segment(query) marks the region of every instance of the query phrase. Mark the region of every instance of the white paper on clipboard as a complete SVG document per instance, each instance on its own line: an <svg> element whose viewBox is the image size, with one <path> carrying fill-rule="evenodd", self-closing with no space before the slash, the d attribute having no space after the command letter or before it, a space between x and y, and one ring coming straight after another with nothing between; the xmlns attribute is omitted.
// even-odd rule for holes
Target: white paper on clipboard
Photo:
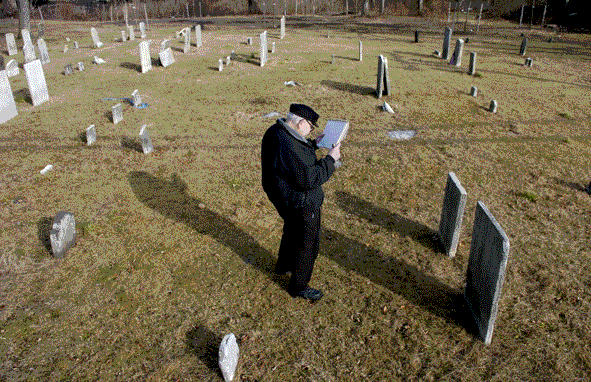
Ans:
<svg viewBox="0 0 591 382"><path fill-rule="evenodd" d="M322 147L330 149L339 144L343 140L345 139L349 128L349 122L345 120L338 120L328 120L325 128L323 132L324 136L320 142L318 143L318 147Z"/></svg>

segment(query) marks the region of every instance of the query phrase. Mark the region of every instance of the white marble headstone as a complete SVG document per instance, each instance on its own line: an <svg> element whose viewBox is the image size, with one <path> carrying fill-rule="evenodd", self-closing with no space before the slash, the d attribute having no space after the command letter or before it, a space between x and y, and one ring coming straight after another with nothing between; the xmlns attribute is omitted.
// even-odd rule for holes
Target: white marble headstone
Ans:
<svg viewBox="0 0 591 382"><path fill-rule="evenodd" d="M121 30L121 41L124 42L125 42L127 38L126 39L126 34L124 30Z"/></svg>
<svg viewBox="0 0 591 382"><path fill-rule="evenodd" d="M6 65L6 73L8 77L12 77L18 75L20 71L18 66L18 62L16 60L12 59L11 61L10 59Z"/></svg>
<svg viewBox="0 0 591 382"><path fill-rule="evenodd" d="M218 70L220 73L223 69L223 59L220 58L218 62Z"/></svg>
<svg viewBox="0 0 591 382"><path fill-rule="evenodd" d="M64 75L72 75L73 73L73 68L71 64L69 64L64 67Z"/></svg>
<svg viewBox="0 0 591 382"><path fill-rule="evenodd" d="M47 46L44 40L42 39L38 39L37 44L38 46L41 63L44 65L50 62Z"/></svg>
<svg viewBox="0 0 591 382"><path fill-rule="evenodd" d="M18 115L16 106L8 77L6 71L2 70L0 73L0 124L4 123Z"/></svg>
<svg viewBox="0 0 591 382"><path fill-rule="evenodd" d="M52 228L50 232L50 241L53 255L58 258L62 258L65 253L75 242L76 232L74 215L68 212L62 211L55 216Z"/></svg>
<svg viewBox="0 0 591 382"><path fill-rule="evenodd" d="M33 104L33 106L37 106L49 100L49 96L43 69L40 59L29 63L27 63L24 66L25 74Z"/></svg>
<svg viewBox="0 0 591 382"><path fill-rule="evenodd" d="M142 39L146 38L145 31L145 26L144 22L140 22L139 25L140 32L140 36Z"/></svg>
<svg viewBox="0 0 591 382"><path fill-rule="evenodd" d="M16 42L13 33L7 33L6 35L6 39L8 50L8 54L9 56L16 55L18 52Z"/></svg>
<svg viewBox="0 0 591 382"><path fill-rule="evenodd" d="M133 26L129 26L128 29L129 35L129 39L130 41L134 41L135 39L135 35L134 28Z"/></svg>
<svg viewBox="0 0 591 382"><path fill-rule="evenodd" d="M151 139L149 133L147 129L147 125L143 125L139 134L140 140L141 140L142 148L144 154L148 154L153 151L153 147Z"/></svg>
<svg viewBox="0 0 591 382"><path fill-rule="evenodd" d="M79 71L84 71L85 68L83 62L78 62L77 65Z"/></svg>
<svg viewBox="0 0 591 382"><path fill-rule="evenodd" d="M260 66L262 67L266 64L267 60L268 49L267 42L267 33L265 30L264 32L260 34Z"/></svg>
<svg viewBox="0 0 591 382"><path fill-rule="evenodd" d="M167 48L159 53L160 62L163 67L167 67L174 63L175 61L171 48Z"/></svg>
<svg viewBox="0 0 591 382"><path fill-rule="evenodd" d="M23 39L23 45L28 44L33 45L30 34L29 30L25 29L22 29L21 32Z"/></svg>
<svg viewBox="0 0 591 382"><path fill-rule="evenodd" d="M141 97L138 89L135 89L132 93L133 103L135 104L132 106L136 107L140 106L142 103L142 99Z"/></svg>
<svg viewBox="0 0 591 382"><path fill-rule="evenodd" d="M29 63L37 59L36 58L34 47L32 44L26 43L23 47L24 56L25 60L25 63Z"/></svg>
<svg viewBox="0 0 591 382"><path fill-rule="evenodd" d="M90 125L86 130L86 135L87 145L89 146L93 144L96 140L96 131L94 123L93 125Z"/></svg>
<svg viewBox="0 0 591 382"><path fill-rule="evenodd" d="M73 46L74 44L74 49L79 49L79 46L77 41L74 41Z"/></svg>
<svg viewBox="0 0 591 382"><path fill-rule="evenodd" d="M201 24L200 26L199 24L195 26L196 40L196 45L197 47L201 47L202 45L202 41Z"/></svg>
<svg viewBox="0 0 591 382"><path fill-rule="evenodd" d="M119 102L119 104L117 104L112 107L112 115L113 123L116 124L120 122L123 118L122 111L122 106Z"/></svg>
<svg viewBox="0 0 591 382"><path fill-rule="evenodd" d="M103 44L99 39L98 33L97 30L93 27L91 27L91 34L93 42L93 46L96 48L99 48L103 46Z"/></svg>
<svg viewBox="0 0 591 382"><path fill-rule="evenodd" d="M160 47L160 52L162 52L169 48L169 41L171 40L166 39L165 40L161 42Z"/></svg>
<svg viewBox="0 0 591 382"><path fill-rule="evenodd" d="M285 36L285 16L282 16L280 20L280 39L283 39Z"/></svg>
<svg viewBox="0 0 591 382"><path fill-rule="evenodd" d="M139 45L140 54L141 68L141 73L145 73L152 69L151 57L150 52L150 41L142 41Z"/></svg>
<svg viewBox="0 0 591 382"><path fill-rule="evenodd" d="M184 40L183 53L188 53L190 50L190 44L191 34L189 29L187 28L185 29Z"/></svg>

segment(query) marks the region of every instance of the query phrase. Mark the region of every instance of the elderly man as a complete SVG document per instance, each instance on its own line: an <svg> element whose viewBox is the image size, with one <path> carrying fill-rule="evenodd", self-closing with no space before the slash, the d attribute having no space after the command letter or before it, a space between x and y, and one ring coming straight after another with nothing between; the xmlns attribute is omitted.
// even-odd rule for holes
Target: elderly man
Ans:
<svg viewBox="0 0 591 382"><path fill-rule="evenodd" d="M292 104L285 119L281 118L265 132L262 142L262 187L284 221L283 234L280 245L275 272L281 275L291 274L288 292L293 297L299 297L310 300L319 300L324 293L308 286L319 249L320 225L320 214L324 196L321 186L328 180L335 170L335 162L340 159L340 144L329 151L327 156L318 160L316 154L321 135L314 140L305 139L315 127L319 116L311 107L301 104Z"/></svg>

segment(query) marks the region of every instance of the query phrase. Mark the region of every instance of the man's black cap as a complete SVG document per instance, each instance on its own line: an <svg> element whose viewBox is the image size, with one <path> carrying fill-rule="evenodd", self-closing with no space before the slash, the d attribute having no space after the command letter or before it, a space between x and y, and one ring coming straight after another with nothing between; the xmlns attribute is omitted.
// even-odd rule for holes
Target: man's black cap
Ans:
<svg viewBox="0 0 591 382"><path fill-rule="evenodd" d="M310 107L306 105L302 104L291 104L289 111L294 114L307 120L312 124L318 128L317 122L319 115Z"/></svg>

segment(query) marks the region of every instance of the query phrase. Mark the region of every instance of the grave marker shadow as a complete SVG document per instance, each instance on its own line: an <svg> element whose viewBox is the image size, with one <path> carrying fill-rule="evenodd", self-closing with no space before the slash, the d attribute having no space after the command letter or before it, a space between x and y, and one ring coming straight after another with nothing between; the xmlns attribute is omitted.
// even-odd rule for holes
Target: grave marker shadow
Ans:
<svg viewBox="0 0 591 382"><path fill-rule="evenodd" d="M354 94L365 95L375 95L375 88L364 86L356 85L330 80L322 80L321 83L323 85L332 88L336 90L349 92Z"/></svg>
<svg viewBox="0 0 591 382"><path fill-rule="evenodd" d="M37 230L38 238L41 243L48 252L50 254L52 254L52 250L50 236L50 232L52 228L54 217L43 217L38 220L37 225Z"/></svg>
<svg viewBox="0 0 591 382"><path fill-rule="evenodd" d="M143 149L141 144L138 139L134 139L126 136L121 138L121 147L134 151L138 152L143 153Z"/></svg>
<svg viewBox="0 0 591 382"><path fill-rule="evenodd" d="M218 364L218 360L219 356L218 352L222 337L216 334L201 324L196 326L186 333L185 343L187 351L196 355L204 365L208 367L211 371L216 373L219 377L223 379L223 376Z"/></svg>
<svg viewBox="0 0 591 382"><path fill-rule="evenodd" d="M127 69L131 69L136 71L140 73L142 72L141 69L141 65L139 64L127 62L122 62L119 66Z"/></svg>

